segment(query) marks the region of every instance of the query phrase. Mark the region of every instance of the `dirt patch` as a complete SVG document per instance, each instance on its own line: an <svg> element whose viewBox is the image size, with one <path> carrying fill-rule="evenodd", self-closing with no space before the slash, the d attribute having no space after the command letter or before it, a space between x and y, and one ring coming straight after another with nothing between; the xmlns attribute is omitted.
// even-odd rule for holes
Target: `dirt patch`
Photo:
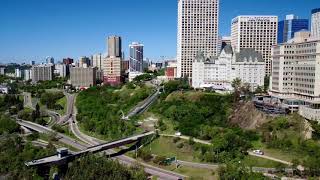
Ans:
<svg viewBox="0 0 320 180"><path fill-rule="evenodd" d="M263 124L269 121L270 119L267 115L257 110L254 105L253 102L243 102L245 103L240 103L235 109L232 114L229 118L229 122L232 124L237 125L242 128L244 129L251 130L259 128Z"/></svg>
<svg viewBox="0 0 320 180"><path fill-rule="evenodd" d="M158 119L153 117L149 117L145 119L144 120L142 123L141 127L145 130L151 131L155 130L155 126L158 120Z"/></svg>
<svg viewBox="0 0 320 180"><path fill-rule="evenodd" d="M312 134L314 130L313 129L310 123L306 120L304 120L304 126L305 128L303 134L304 134L304 138L305 140L312 139Z"/></svg>

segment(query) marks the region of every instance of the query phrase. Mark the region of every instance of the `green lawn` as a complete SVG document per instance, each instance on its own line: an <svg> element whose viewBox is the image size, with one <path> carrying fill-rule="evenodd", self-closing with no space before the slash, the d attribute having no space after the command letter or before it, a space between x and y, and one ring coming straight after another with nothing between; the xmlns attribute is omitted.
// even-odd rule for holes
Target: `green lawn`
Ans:
<svg viewBox="0 0 320 180"><path fill-rule="evenodd" d="M218 179L218 174L215 169L210 170L210 169L195 168L191 167L181 166L177 168L175 164L173 164L169 166L161 166L156 164L152 162L148 162L147 164L171 171L187 176L188 176L188 179L193 180L214 180ZM139 159L138 161L143 161Z"/></svg>
<svg viewBox="0 0 320 180"><path fill-rule="evenodd" d="M251 167L259 167L272 168L277 167L282 164L281 163L266 159L258 157L252 156L246 156L244 160L241 162L244 163L246 166Z"/></svg>
<svg viewBox="0 0 320 180"><path fill-rule="evenodd" d="M61 115L64 115L66 113L67 107L67 99L64 95L64 97L58 100L56 104L58 104L62 106L64 108L61 110L56 111Z"/></svg>
<svg viewBox="0 0 320 180"><path fill-rule="evenodd" d="M177 159L186 161L195 162L200 162L199 160L194 157L194 152L192 148L188 143L187 141L181 139L176 143L173 142L173 138L167 137L159 137L159 138L155 140L149 145L143 148L146 150L150 151L151 148L151 154L160 155L162 155L168 157L177 157ZM181 148L176 147L181 143L182 143L185 145Z"/></svg>
<svg viewBox="0 0 320 180"><path fill-rule="evenodd" d="M265 144L263 144L260 140L253 143L253 145L254 149L258 149L262 150L265 154L266 155L276 158L286 161L290 162L294 159L301 159L304 157L300 154L296 154L298 153L288 151L288 152L279 149L275 149L267 148Z"/></svg>

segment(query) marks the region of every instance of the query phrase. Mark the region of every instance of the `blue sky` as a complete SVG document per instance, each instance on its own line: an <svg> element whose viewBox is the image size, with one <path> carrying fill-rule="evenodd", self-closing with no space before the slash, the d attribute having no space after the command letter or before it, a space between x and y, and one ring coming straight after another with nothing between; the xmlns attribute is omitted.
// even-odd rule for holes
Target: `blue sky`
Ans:
<svg viewBox="0 0 320 180"><path fill-rule="evenodd" d="M47 56L53 56L57 61L64 57L72 57L76 59L81 56L86 55L88 56L100 52L104 53L106 50L106 37L110 35L120 35L123 39L123 45L126 57L128 56L128 46L131 41L139 41L145 45L145 56L154 59L160 59L160 56L174 57L176 53L177 13L177 0L0 0L0 62L27 62L34 60L40 62ZM228 35L230 32L230 23L232 18L238 15L278 15L281 20L287 14L295 14L304 18L309 18L311 9L320 7L320 0L220 0L220 35Z"/></svg>

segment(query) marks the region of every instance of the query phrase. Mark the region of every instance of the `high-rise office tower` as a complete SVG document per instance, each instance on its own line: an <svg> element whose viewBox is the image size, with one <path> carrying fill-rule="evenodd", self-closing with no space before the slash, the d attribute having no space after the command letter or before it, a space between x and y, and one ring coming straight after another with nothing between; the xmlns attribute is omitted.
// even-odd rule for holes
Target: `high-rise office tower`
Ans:
<svg viewBox="0 0 320 180"><path fill-rule="evenodd" d="M27 81L31 80L32 78L32 73L31 69L25 69L24 72L24 80Z"/></svg>
<svg viewBox="0 0 320 180"><path fill-rule="evenodd" d="M18 68L16 68L15 71L15 77L17 78L21 78L22 76L22 71Z"/></svg>
<svg viewBox="0 0 320 180"><path fill-rule="evenodd" d="M85 56L83 56L79 58L79 67L89 67L91 65L90 62L90 58Z"/></svg>
<svg viewBox="0 0 320 180"><path fill-rule="evenodd" d="M266 75L270 75L272 66L271 61L271 50L272 46L277 44L278 16L238 16L232 20L232 24L231 35L232 36L231 43L234 50L239 53L241 49L248 48L252 48L261 53L264 60L266 64Z"/></svg>
<svg viewBox="0 0 320 180"><path fill-rule="evenodd" d="M130 72L143 72L143 51L144 45L136 42L133 42L133 43L129 45L130 52L129 69Z"/></svg>
<svg viewBox="0 0 320 180"><path fill-rule="evenodd" d="M117 36L109 36L107 41L108 47L108 56L111 57L121 57L122 55L122 46L121 37Z"/></svg>
<svg viewBox="0 0 320 180"><path fill-rule="evenodd" d="M311 25L311 36L315 38L320 39L320 8L316 8L318 9L314 9L312 10Z"/></svg>
<svg viewBox="0 0 320 180"><path fill-rule="evenodd" d="M39 81L47 81L52 80L54 75L53 76L54 70L54 66L50 64L43 64L45 65L32 66L32 71L31 69L32 77L32 81L33 83L37 83Z"/></svg>
<svg viewBox="0 0 320 180"><path fill-rule="evenodd" d="M122 53L122 49L121 51L122 46L121 37L117 36L109 36L108 39L108 53L107 57L103 58L101 69L103 72L103 80L105 84L116 85L120 84L121 82L121 69Z"/></svg>
<svg viewBox="0 0 320 180"><path fill-rule="evenodd" d="M103 71L104 75L104 83L112 85L117 85L121 84L121 57L107 57L104 61L104 67Z"/></svg>
<svg viewBox="0 0 320 180"><path fill-rule="evenodd" d="M54 64L54 58L49 56L47 57L46 58L46 63L49 64Z"/></svg>
<svg viewBox="0 0 320 180"><path fill-rule="evenodd" d="M74 61L72 58L64 58L63 60L63 64L70 65L75 62Z"/></svg>
<svg viewBox="0 0 320 180"><path fill-rule="evenodd" d="M292 15L287 15L285 20L279 22L278 27L278 44L286 42L294 37L295 32L297 32L303 30L308 30L309 28L309 20L307 19L300 19L296 16Z"/></svg>
<svg viewBox="0 0 320 180"><path fill-rule="evenodd" d="M91 67L87 68L77 67L72 67L70 70L70 79L72 86L77 87L90 87L96 85L96 68Z"/></svg>
<svg viewBox="0 0 320 180"><path fill-rule="evenodd" d="M198 51L200 50L204 52L206 56L214 56L218 55L218 34L219 4L219 0L178 0L178 24L177 47L177 77L192 77L192 63Z"/></svg>
<svg viewBox="0 0 320 180"><path fill-rule="evenodd" d="M5 67L1 67L0 65L0 75L5 75Z"/></svg>
<svg viewBox="0 0 320 180"><path fill-rule="evenodd" d="M103 56L100 52L99 54L96 54L92 56L92 65L93 67L97 67L99 71L100 69L101 71L102 67Z"/></svg>

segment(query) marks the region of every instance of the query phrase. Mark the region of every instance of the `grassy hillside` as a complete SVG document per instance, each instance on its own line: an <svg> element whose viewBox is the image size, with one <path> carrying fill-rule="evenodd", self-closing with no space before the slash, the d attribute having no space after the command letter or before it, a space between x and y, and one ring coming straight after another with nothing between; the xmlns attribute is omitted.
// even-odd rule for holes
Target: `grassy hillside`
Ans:
<svg viewBox="0 0 320 180"><path fill-rule="evenodd" d="M94 87L84 91L79 94L76 101L76 105L78 110L78 114L77 119L81 122L82 126L87 131L93 132L103 136L107 139L113 139L123 137L130 135L135 131L135 127L132 123L121 120L122 112L126 113L138 103L146 98L152 93L152 89L148 87L144 86L138 86L134 88L130 89L125 86L118 88L107 86L101 87Z"/></svg>

